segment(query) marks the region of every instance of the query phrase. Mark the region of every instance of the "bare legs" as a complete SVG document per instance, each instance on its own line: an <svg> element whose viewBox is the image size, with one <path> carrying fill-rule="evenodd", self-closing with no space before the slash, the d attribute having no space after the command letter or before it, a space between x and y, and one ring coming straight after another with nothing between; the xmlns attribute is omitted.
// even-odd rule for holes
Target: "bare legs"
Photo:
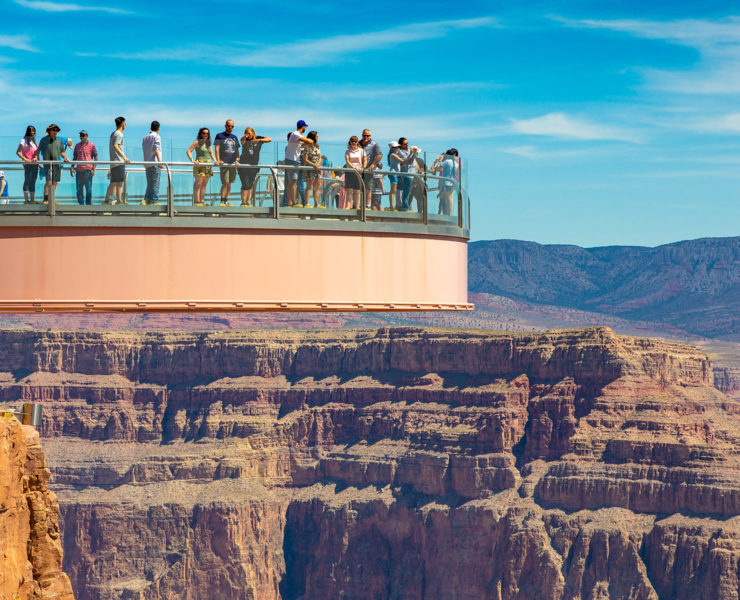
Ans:
<svg viewBox="0 0 740 600"><path fill-rule="evenodd" d="M306 195L305 202L307 207L310 204L311 190L313 190L314 202L314 208L319 208L319 181L318 177L314 179L307 181L306 188Z"/></svg>
<svg viewBox="0 0 740 600"><path fill-rule="evenodd" d="M209 177L201 176L195 176L193 188L193 201L194 205L201 205L205 204L205 192L207 184Z"/></svg>
<svg viewBox="0 0 740 600"><path fill-rule="evenodd" d="M117 203L121 203L122 199L123 186L123 182L111 182L108 187L105 198L104 202L113 204ZM115 196L116 200L115 202L110 201L112 196ZM46 188L45 193L46 195Z"/></svg>

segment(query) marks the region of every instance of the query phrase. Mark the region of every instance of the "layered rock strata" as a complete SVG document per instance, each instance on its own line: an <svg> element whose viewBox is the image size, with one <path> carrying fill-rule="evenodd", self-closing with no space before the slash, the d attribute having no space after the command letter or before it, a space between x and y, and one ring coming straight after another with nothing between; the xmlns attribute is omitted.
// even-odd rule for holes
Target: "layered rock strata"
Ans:
<svg viewBox="0 0 740 600"><path fill-rule="evenodd" d="M694 348L678 343L618 336L606 328L517 334L401 328L379 330L184 334L0 332L0 359L8 371L0 378L0 395L45 404L44 436L62 507L65 565L79 599L321 598L572 599L738 598L740 549L739 404L714 388L711 362Z"/></svg>
<svg viewBox="0 0 740 600"><path fill-rule="evenodd" d="M55 495L48 490L49 472L39 440L39 435L33 428L23 426L13 417L7 418L0 416L0 600L39 600L43 599L74 600L69 579L62 571L62 548L58 523L59 509Z"/></svg>

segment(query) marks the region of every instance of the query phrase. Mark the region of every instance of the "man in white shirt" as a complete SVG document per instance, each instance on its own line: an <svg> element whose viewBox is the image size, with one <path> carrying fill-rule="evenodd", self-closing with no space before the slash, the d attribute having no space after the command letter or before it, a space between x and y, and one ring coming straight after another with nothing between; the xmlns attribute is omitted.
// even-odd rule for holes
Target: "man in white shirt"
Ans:
<svg viewBox="0 0 740 600"><path fill-rule="evenodd" d="M285 162L288 167L293 166L298 167L300 164L300 160L303 144L314 144L313 140L302 136L308 126L304 119L297 122L296 130L288 136L288 141L285 152ZM286 175L288 206L294 206L295 204L298 180L300 171L297 169L286 168Z"/></svg>
<svg viewBox="0 0 740 600"><path fill-rule="evenodd" d="M161 144L161 140L159 132L160 124L158 121L152 121L150 134L145 135L142 142L143 156L145 162L157 162L162 163ZM161 170L164 166L160 164L156 166L152 165L146 167L145 171L146 175L147 186L142 203L144 205L159 205L158 198Z"/></svg>

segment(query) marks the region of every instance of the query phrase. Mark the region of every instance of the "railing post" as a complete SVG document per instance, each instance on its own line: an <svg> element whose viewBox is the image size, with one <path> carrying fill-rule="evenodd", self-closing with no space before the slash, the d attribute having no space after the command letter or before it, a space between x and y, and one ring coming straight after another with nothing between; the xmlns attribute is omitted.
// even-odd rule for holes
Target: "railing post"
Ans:
<svg viewBox="0 0 740 600"><path fill-rule="evenodd" d="M458 215L458 227L462 229L464 226L464 217L463 213L464 207L464 202L460 180L457 183L457 193Z"/></svg>
<svg viewBox="0 0 740 600"><path fill-rule="evenodd" d="M364 178L364 169L362 172L355 171L360 180L361 184L361 221L366 223L366 192Z"/></svg>
<svg viewBox="0 0 740 600"><path fill-rule="evenodd" d="M49 169L47 172L47 177L44 182L50 181L49 189L48 202L48 213L50 217L55 217L55 199L54 172L53 167L55 162L50 160ZM60 180L61 178L61 164L60 166Z"/></svg>
<svg viewBox="0 0 740 600"><path fill-rule="evenodd" d="M279 194L279 189L277 175L275 167L269 167L273 178L273 189L274 191L272 217L275 219L279 219L279 203L283 198L278 198Z"/></svg>
<svg viewBox="0 0 740 600"><path fill-rule="evenodd" d="M424 175L424 180L422 190L422 201L423 221L424 225L428 225L429 218L428 201L428 193L426 173Z"/></svg>
<svg viewBox="0 0 740 600"><path fill-rule="evenodd" d="M165 167L167 174L168 181L167 194L167 213L169 218L174 218L174 195L172 187L172 179L171 174L168 163L163 163Z"/></svg>

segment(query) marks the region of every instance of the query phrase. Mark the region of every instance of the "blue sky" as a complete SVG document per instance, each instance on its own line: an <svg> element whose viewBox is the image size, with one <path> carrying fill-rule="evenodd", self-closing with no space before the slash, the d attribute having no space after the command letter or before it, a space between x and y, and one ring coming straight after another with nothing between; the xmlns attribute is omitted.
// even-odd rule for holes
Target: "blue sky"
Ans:
<svg viewBox="0 0 740 600"><path fill-rule="evenodd" d="M429 152L456 146L468 163L474 239L517 238L547 243L651 245L698 237L740 235L740 10L726 2L465 2L376 3L288 2L272 5L246 0L187 3L134 1L113 5L93 0L74 2L35 0L0 0L4 19L0 41L0 146L7 157L29 122L41 129L54 120L71 136L84 126L103 149L118 113L128 118L127 145L136 147L152 119L161 120L163 135L185 145L203 124L217 131L227 117L235 119L238 132L250 124L259 132L281 140L298 118L306 119L324 143L341 142L367 126L381 143L402 135Z"/></svg>

